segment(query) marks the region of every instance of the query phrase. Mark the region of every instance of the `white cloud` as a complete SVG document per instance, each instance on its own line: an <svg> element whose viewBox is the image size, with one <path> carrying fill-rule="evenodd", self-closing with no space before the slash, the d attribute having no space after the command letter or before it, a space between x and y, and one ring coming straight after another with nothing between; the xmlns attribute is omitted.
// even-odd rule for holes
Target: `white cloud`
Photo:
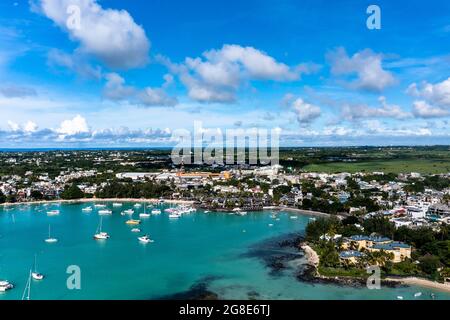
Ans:
<svg viewBox="0 0 450 320"><path fill-rule="evenodd" d="M73 135L83 133L88 133L90 130L87 122L85 118L84 119L81 115L77 115L72 119L63 121L58 129L56 129L56 132L64 136L67 135Z"/></svg>
<svg viewBox="0 0 450 320"><path fill-rule="evenodd" d="M236 94L239 88L243 83L254 80L289 81L299 80L302 74L314 72L318 69L317 65L307 64L291 67L278 61L264 52L252 47L244 47L237 45L224 45L221 49L215 50L210 50L203 53L202 57L192 58L186 58L183 64L174 64L164 57L159 57L159 60L167 66L174 73L178 75L182 83L187 87L189 97L194 100L201 102L232 102L236 100Z"/></svg>
<svg viewBox="0 0 450 320"><path fill-rule="evenodd" d="M40 11L62 29L69 33L71 39L80 43L80 50L85 53L92 54L110 67L124 69L137 67L145 65L148 61L148 56L150 47L150 43L143 28L136 23L127 11L123 10L107 9L102 8L95 0L40 0L39 5ZM68 6L77 6L80 10L80 28L67 28L67 22L70 16L67 12Z"/></svg>
<svg viewBox="0 0 450 320"><path fill-rule="evenodd" d="M9 127L11 131L19 131L20 129L20 125L13 121L9 120L6 122L8 123L8 127Z"/></svg>
<svg viewBox="0 0 450 320"><path fill-rule="evenodd" d="M411 114L404 111L400 106L393 104L388 104L385 97L381 96L378 100L379 100L381 106L377 107L371 107L367 105L363 104L352 105L350 104L344 104L341 109L341 117L346 120L351 121L363 119L368 118L386 118L403 119L410 118Z"/></svg>
<svg viewBox="0 0 450 320"><path fill-rule="evenodd" d="M419 87L416 83L411 84L407 89L407 93L413 96L421 98L426 100L430 103L442 107L450 108L450 76L449 78L439 83L433 84L427 82L423 82Z"/></svg>
<svg viewBox="0 0 450 320"><path fill-rule="evenodd" d="M450 111L437 107L435 107L429 104L425 101L415 101L413 104L413 113L416 117L421 118L430 118L445 117L450 115Z"/></svg>
<svg viewBox="0 0 450 320"><path fill-rule="evenodd" d="M348 56L344 48L339 48L334 51L327 54L327 58L331 65L331 70L332 74L337 76L354 75L357 77L349 83L344 83L351 88L368 91L376 92L380 92L384 89L396 83L396 80L390 72L383 69L382 64L382 55L376 54L368 48L364 50L356 53L352 56Z"/></svg>
<svg viewBox="0 0 450 320"><path fill-rule="evenodd" d="M321 109L317 106L306 102L301 98L297 98L292 94L286 94L282 100L282 104L290 108L295 114L297 118L298 123L302 125L308 124L320 117L321 113Z"/></svg>
<svg viewBox="0 0 450 320"><path fill-rule="evenodd" d="M27 121L29 122L26 122L23 128L24 131L27 132L32 133L37 131L38 129L38 128L37 124L32 121Z"/></svg>
<svg viewBox="0 0 450 320"><path fill-rule="evenodd" d="M125 80L121 76L116 73L110 73L105 76L107 81L103 90L103 96L108 99L112 100L121 101L121 100L141 104L145 106L175 106L179 101L174 97L169 96L164 90L163 88L154 88L148 87L142 90L137 89L131 86L127 86ZM164 78L165 81L162 87L166 87L170 84L171 78L166 75Z"/></svg>

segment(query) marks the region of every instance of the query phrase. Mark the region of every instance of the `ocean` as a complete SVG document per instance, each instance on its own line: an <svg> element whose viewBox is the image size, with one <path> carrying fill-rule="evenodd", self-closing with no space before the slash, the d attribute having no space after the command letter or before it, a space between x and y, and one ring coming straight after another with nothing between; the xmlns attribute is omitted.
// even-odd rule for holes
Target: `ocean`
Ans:
<svg viewBox="0 0 450 320"><path fill-rule="evenodd" d="M295 276L298 264L305 260L302 254L292 248L274 245L293 235L302 235L309 220L308 215L290 220L290 213L278 213L277 219L271 217L274 212L269 211L250 213L246 216L237 216L224 213L205 213L200 210L175 220L169 219L167 213L142 219L141 234L148 234L155 242L144 244L137 241L138 234L131 232L132 227L124 223L130 216L122 216L119 212L133 207L133 203L126 203L120 208L113 208L111 203L107 204L114 214L102 217L102 230L108 232L112 238L105 241L97 241L93 238L100 221L97 208L90 213L82 212L82 208L93 204L77 204L21 205L8 208L0 207L0 280L9 280L16 288L0 294L0 299L21 299L36 255L38 271L46 276L42 281L31 280L31 300L56 299L160 299L185 298L209 295L222 299L382 299L395 300L399 295L406 299L431 299L430 294L434 293L436 299L450 299L450 294L430 289L414 287L382 288L378 290L373 290L327 284L311 284L297 280ZM76 266L80 271L79 283L81 289L68 289L68 266ZM275 270L269 262L280 256L289 258L284 269ZM45 243L51 224L51 236L58 239L58 243ZM47 216L48 210L61 210L58 216ZM138 213L143 212L142 208L137 210L133 218L138 219ZM416 292L422 292L421 297L413 297ZM163 211L169 205L159 205Z"/></svg>

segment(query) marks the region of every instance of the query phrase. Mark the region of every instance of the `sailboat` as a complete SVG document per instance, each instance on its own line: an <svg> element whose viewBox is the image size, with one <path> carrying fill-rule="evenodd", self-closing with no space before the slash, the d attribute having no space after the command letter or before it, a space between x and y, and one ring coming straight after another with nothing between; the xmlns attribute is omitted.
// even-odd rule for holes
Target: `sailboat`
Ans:
<svg viewBox="0 0 450 320"><path fill-rule="evenodd" d="M49 231L48 235L49 234L47 239L45 239L45 242L50 243L54 243L58 242L58 239L54 238L51 237L51 227L49 224Z"/></svg>
<svg viewBox="0 0 450 320"><path fill-rule="evenodd" d="M106 240L110 238L109 234L101 231L102 229L102 217L101 217L99 226L97 230L97 232L94 236L94 239L97 240Z"/></svg>
<svg viewBox="0 0 450 320"><path fill-rule="evenodd" d="M30 271L26 286L22 296L22 300L30 300L31 283L32 271L31 269Z"/></svg>
<svg viewBox="0 0 450 320"><path fill-rule="evenodd" d="M42 280L44 279L44 275L38 272L37 269L37 255L35 254L34 271L33 273L32 271L32 278L35 280Z"/></svg>
<svg viewBox="0 0 450 320"><path fill-rule="evenodd" d="M143 218L147 218L150 217L150 213L149 215L146 211L146 206L144 206L144 213L140 213L139 216L139 217Z"/></svg>

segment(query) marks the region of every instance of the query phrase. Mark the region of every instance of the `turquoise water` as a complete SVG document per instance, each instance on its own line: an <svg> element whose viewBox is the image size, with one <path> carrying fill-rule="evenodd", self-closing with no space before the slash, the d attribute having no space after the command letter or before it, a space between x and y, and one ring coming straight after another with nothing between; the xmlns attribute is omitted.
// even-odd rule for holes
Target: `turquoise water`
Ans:
<svg viewBox="0 0 450 320"><path fill-rule="evenodd" d="M272 212L252 213L242 217L225 214L206 214L200 211L171 221L165 213L142 220L141 229L143 233L148 233L155 242L147 244L138 243L137 234L130 231L133 227L124 224L129 217L118 214L123 210L132 208L132 204L126 204L121 208L112 208L113 215L103 217L103 230L112 236L107 242L96 241L92 239L100 220L96 210L90 213L83 213L80 209L91 204L53 204L46 207L41 205L17 206L10 209L0 208L0 279L6 279L15 284L15 289L0 294L0 299L20 299L26 285L28 273L34 262L34 255L37 254L38 270L47 277L42 281L31 281L31 299L155 299L185 291L207 278L208 289L225 299L247 299L250 291L261 299L395 299L400 295L407 299L430 299L430 293L434 293L437 299L450 299L450 294L417 287L385 288L378 290L359 289L329 285L311 285L297 281L289 269L279 275L271 275L261 258L246 254L251 249L268 239L295 232L302 232L309 220L305 215L296 220L290 219L289 214L279 213L279 222L270 217ZM77 264L81 270L81 290L68 290L66 284L67 277L66 267ZM50 244L43 242L48 235L49 223L52 227L52 236L59 239L58 243ZM61 215L48 217L46 211L59 208ZM422 297L414 298L413 294L419 291L423 293Z"/></svg>

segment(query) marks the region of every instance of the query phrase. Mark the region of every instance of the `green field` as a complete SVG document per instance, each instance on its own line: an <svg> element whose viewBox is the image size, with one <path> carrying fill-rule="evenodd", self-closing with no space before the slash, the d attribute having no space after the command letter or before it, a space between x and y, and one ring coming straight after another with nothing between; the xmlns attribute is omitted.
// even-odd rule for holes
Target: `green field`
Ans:
<svg viewBox="0 0 450 320"><path fill-rule="evenodd" d="M437 159L433 160L423 159L406 159L404 160L389 160L377 161L355 162L335 162L312 164L303 167L303 170L310 172L321 172L330 173L347 172L351 173L360 172L374 172L381 171L387 173L404 173L417 172L423 174L429 174L450 173L450 161L446 159Z"/></svg>

